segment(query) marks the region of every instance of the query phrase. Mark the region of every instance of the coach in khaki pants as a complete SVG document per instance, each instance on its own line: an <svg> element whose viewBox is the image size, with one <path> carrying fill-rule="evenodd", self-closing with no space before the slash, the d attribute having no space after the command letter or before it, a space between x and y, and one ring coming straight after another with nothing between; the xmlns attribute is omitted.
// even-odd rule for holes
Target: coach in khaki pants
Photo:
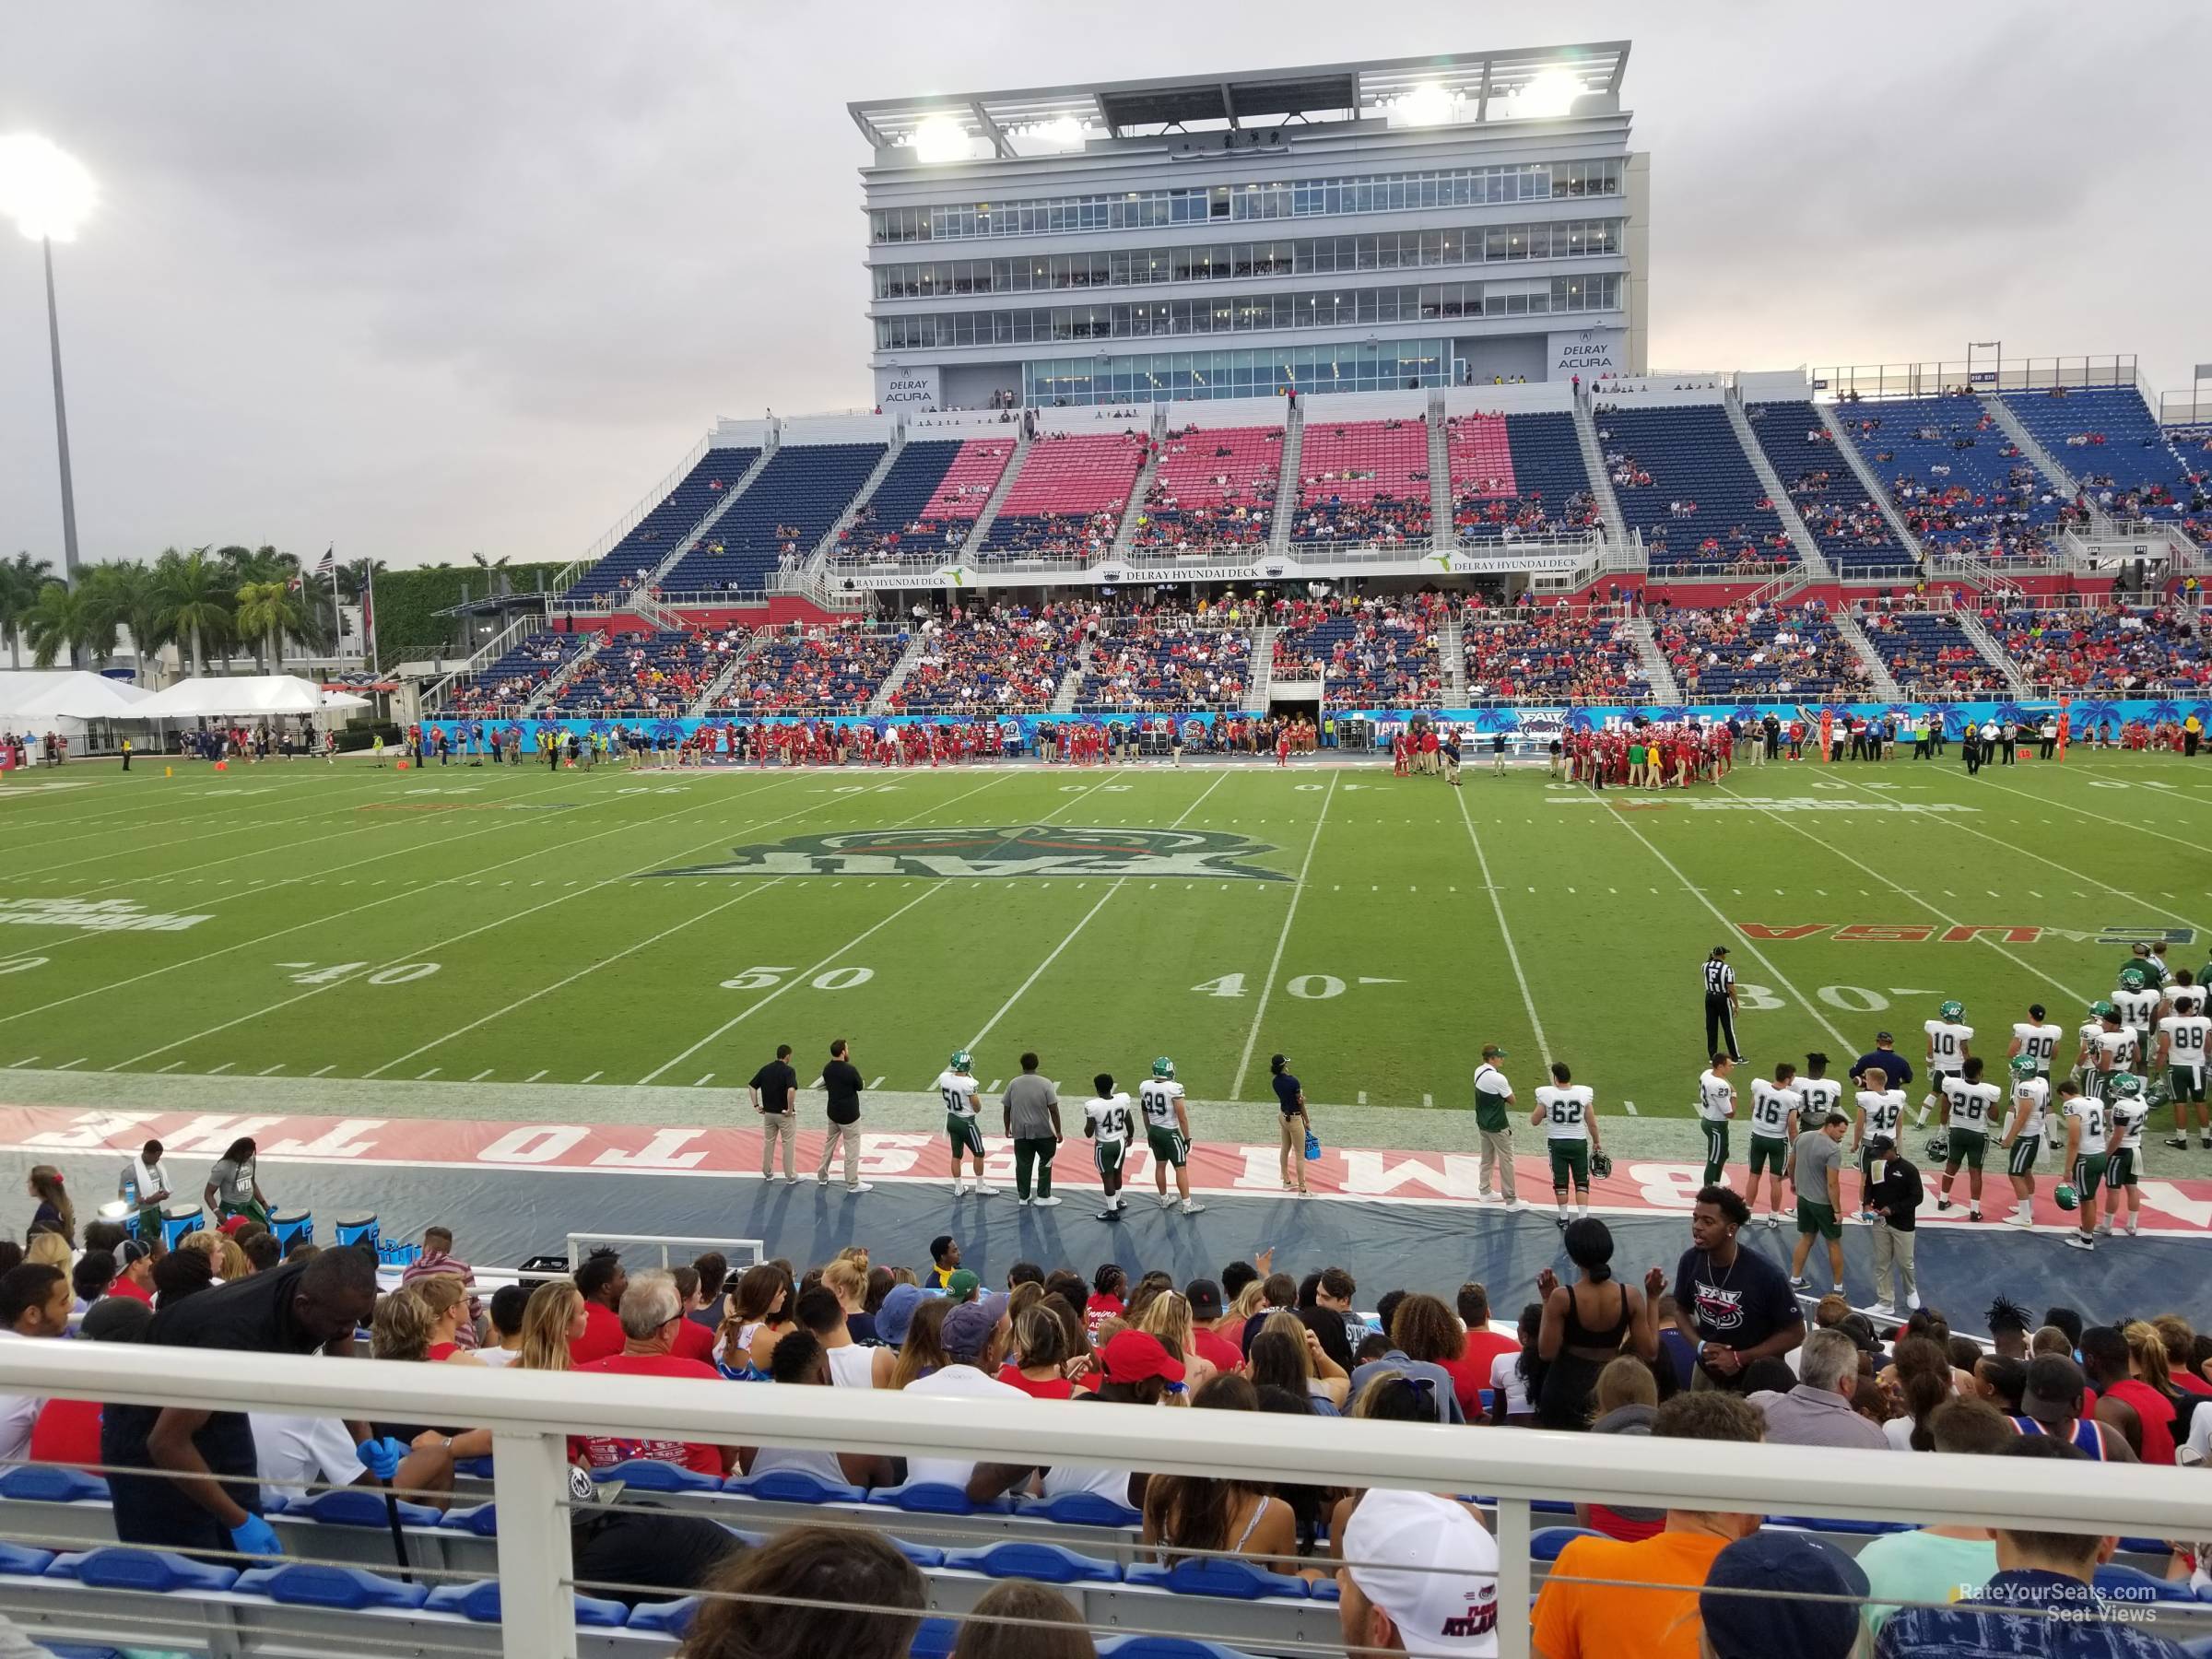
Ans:
<svg viewBox="0 0 2212 1659"><path fill-rule="evenodd" d="M860 1182L858 1168L862 1077L851 1058L848 1042L841 1038L831 1042L829 1061L822 1073L822 1085L827 1093L828 1128L816 1177L818 1186L828 1186L832 1164L841 1147L843 1182L847 1192L857 1194L873 1190L871 1184Z"/></svg>
<svg viewBox="0 0 2212 1659"><path fill-rule="evenodd" d="M1509 1207L1518 1207L1511 1112L1515 1098L1509 1081L1495 1063L1506 1056L1506 1051L1495 1044L1483 1047L1481 1063L1474 1076L1476 1112L1480 1141L1480 1197L1486 1199L1499 1192Z"/></svg>
<svg viewBox="0 0 2212 1659"><path fill-rule="evenodd" d="M1877 1137L1869 1144L1880 1179L1865 1194L1868 1206L1881 1213L1871 1240L1877 1313L1900 1318L1899 1289L1906 1312L1919 1308L1915 1267L1916 1212L1925 1194L1921 1174L1888 1137Z"/></svg>
<svg viewBox="0 0 2212 1659"><path fill-rule="evenodd" d="M747 1085L752 1105L762 1123L761 1171L764 1180L774 1181L774 1157L779 1142L782 1147L782 1181L795 1182L794 1171L796 1072L790 1064L791 1045L778 1046L774 1060L762 1065Z"/></svg>

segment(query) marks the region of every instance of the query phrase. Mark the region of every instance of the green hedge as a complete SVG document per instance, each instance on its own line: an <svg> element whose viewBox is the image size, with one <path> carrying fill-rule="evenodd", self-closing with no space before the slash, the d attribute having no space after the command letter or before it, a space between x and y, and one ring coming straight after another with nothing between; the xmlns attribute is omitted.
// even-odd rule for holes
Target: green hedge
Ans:
<svg viewBox="0 0 2212 1659"><path fill-rule="evenodd" d="M455 618L439 614L463 602L465 594L481 597L487 593L488 572L474 565L435 566L378 572L374 591L374 623L380 661L383 665L454 653L460 637ZM504 572L513 592L523 593L549 587L563 563L510 566Z"/></svg>

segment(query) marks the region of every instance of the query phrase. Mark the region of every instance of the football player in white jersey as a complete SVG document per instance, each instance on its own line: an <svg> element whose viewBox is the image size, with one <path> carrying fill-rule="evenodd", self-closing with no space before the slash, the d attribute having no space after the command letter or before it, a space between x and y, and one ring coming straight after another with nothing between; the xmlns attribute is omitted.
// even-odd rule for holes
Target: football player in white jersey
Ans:
<svg viewBox="0 0 2212 1659"><path fill-rule="evenodd" d="M1564 1230L1569 1220L1568 1195L1571 1181L1577 1193L1577 1216L1587 1217L1591 1156L1601 1147L1596 1125L1594 1090L1589 1085L1573 1085L1570 1067L1555 1061L1549 1067L1553 1084L1535 1089L1535 1106L1529 1122L1545 1129L1558 1210L1557 1222Z"/></svg>
<svg viewBox="0 0 2212 1659"><path fill-rule="evenodd" d="M1730 1154L1729 1123L1735 1112L1735 1089L1729 1078L1736 1062L1724 1050L1712 1051L1710 1068L1700 1074L1696 1109L1705 1141L1705 1160L1701 1186L1722 1183Z"/></svg>
<svg viewBox="0 0 2212 1659"><path fill-rule="evenodd" d="M1152 1062L1151 1074L1140 1086L1138 1100L1149 1148L1153 1156L1159 1203L1162 1208L1171 1207L1177 1200L1167 1190L1168 1170L1173 1169L1182 1215L1201 1214L1206 1206L1192 1198L1187 1164L1190 1141L1183 1087L1177 1081L1172 1060L1162 1055Z"/></svg>
<svg viewBox="0 0 2212 1659"><path fill-rule="evenodd" d="M994 1195L997 1190L984 1182L985 1153L978 1112L979 1086L972 1074L971 1055L965 1049L955 1052L935 1084L947 1111L946 1130L950 1147L950 1171L954 1196L963 1194L962 1154L971 1155L975 1172L974 1192L981 1196Z"/></svg>
<svg viewBox="0 0 2212 1659"><path fill-rule="evenodd" d="M2098 1006L2102 1011L2099 1032L2090 1044L2091 1054L2088 1090L2100 1100L2107 1098L2107 1086L2112 1076L2124 1074L2134 1075L2141 1064L2140 1042L2136 1032L2125 1026L2114 1004L2101 1001Z"/></svg>
<svg viewBox="0 0 2212 1659"><path fill-rule="evenodd" d="M2100 999L2089 1005L2087 1019L2077 1027L2077 1053L2071 1071L2074 1079L2084 1092L2090 1092L2096 1069L2097 1043L2104 1030L2103 1016L2112 1010L2112 1004Z"/></svg>
<svg viewBox="0 0 2212 1659"><path fill-rule="evenodd" d="M1916 1124L1924 1124L1932 1109L1941 1100L1945 1077L1957 1075L1968 1054L1974 1029L1964 1024L1965 1005L1953 999L1940 1004L1937 1018L1923 1024L1927 1039L1928 1090L1918 1109Z"/></svg>
<svg viewBox="0 0 2212 1659"><path fill-rule="evenodd" d="M2176 972L2172 982L2163 989L2169 1012L2175 1015L2204 1014L2208 1013L2206 989L2196 981L2191 970L2181 970Z"/></svg>
<svg viewBox="0 0 2212 1659"><path fill-rule="evenodd" d="M2048 1078L2038 1074L2033 1055L2024 1053L2012 1059L2013 1107L2001 1144L2007 1156L2007 1172L2016 1198L2013 1213L2002 1218L2006 1225L2024 1228L2033 1225L2034 1170L2044 1135L2052 1087Z"/></svg>
<svg viewBox="0 0 2212 1659"><path fill-rule="evenodd" d="M1793 1086L1801 1098L1801 1130L1818 1126L1830 1112L1839 1110L1842 1090L1841 1084L1826 1077L1830 1059L1824 1053L1815 1052L1806 1053L1805 1070L1797 1076Z"/></svg>
<svg viewBox="0 0 2212 1659"><path fill-rule="evenodd" d="M2115 1072L2108 1077L2105 1105L2111 1120L2111 1137L2106 1179L2110 1198L2108 1213L2097 1230L2101 1236L2112 1236L2113 1222L2125 1213L2127 1233L2133 1237L2138 1232L2140 1210L2139 1182L2142 1131L2150 1109L2141 1077L2131 1072Z"/></svg>
<svg viewBox="0 0 2212 1659"><path fill-rule="evenodd" d="M2028 1019L2012 1025L2012 1041L2006 1056L2009 1060L2026 1056L2033 1060L2035 1074L2047 1078L2053 1069L2058 1046L2064 1036L2063 1028L2050 1021L2045 1007L2040 1004L2031 1004L2027 1010Z"/></svg>
<svg viewBox="0 0 2212 1659"><path fill-rule="evenodd" d="M2206 1092L2207 1067L2212 1065L2212 1018L2204 1014L2202 994L2184 1000L2183 994L2197 989L2190 984L2178 982L2168 994L2173 1011L2158 1021L2155 1075L2166 1076L2174 1108L2174 1134L2166 1138L2168 1147L2185 1147L2192 1112L2206 1147L2212 1150L2212 1120L2207 1117ZM2176 980L2187 982L2190 971L2182 971Z"/></svg>
<svg viewBox="0 0 2212 1659"><path fill-rule="evenodd" d="M2061 1207L2077 1210L2077 1230L2067 1235L2067 1245L2084 1251L2094 1250L2100 1192L2105 1181L2108 1159L2108 1123L2102 1100L2082 1092L2071 1080L2059 1085L2060 1110L2065 1125L2065 1161L2069 1179L2060 1184L2056 1196Z"/></svg>
<svg viewBox="0 0 2212 1659"><path fill-rule="evenodd" d="M1130 1099L1125 1092L1115 1092L1112 1075L1100 1073L1094 1077L1094 1097L1084 1105L1084 1135L1093 1141L1095 1162L1107 1199L1098 1219L1112 1221L1121 1219L1124 1205L1122 1191L1123 1171L1128 1146L1135 1133Z"/></svg>
<svg viewBox="0 0 2212 1659"><path fill-rule="evenodd" d="M1968 1056L1959 1075L1944 1079L1943 1120L1947 1147L1944 1171L1938 1182L1937 1211L1948 1211L1952 1181L1962 1164L1969 1170L1969 1221L1983 1220L1981 1204L1987 1138L1997 1117L2002 1090L1996 1084L1983 1082L1983 1062L1980 1056Z"/></svg>
<svg viewBox="0 0 2212 1659"><path fill-rule="evenodd" d="M1750 1127L1747 1202L1756 1207L1762 1168L1768 1171L1770 1208L1766 1219L1770 1230L1781 1229L1784 1177L1806 1100L1795 1086L1795 1070L1790 1063L1780 1063L1774 1069L1774 1079L1754 1078L1751 1088Z"/></svg>
<svg viewBox="0 0 2212 1659"><path fill-rule="evenodd" d="M1861 1182L1861 1205L1857 1219L1870 1226L1879 1218L1865 1206L1865 1194L1875 1182L1873 1143L1879 1138L1895 1142L1907 1101L1903 1089L1889 1088L1887 1074L1879 1067L1867 1067L1861 1075L1861 1087L1855 1097L1856 1111L1851 1148L1857 1154Z"/></svg>
<svg viewBox="0 0 2212 1659"><path fill-rule="evenodd" d="M2118 986L2111 999L2119 1014L2122 1025L2136 1036L2139 1053L2147 1054L2151 1038L2164 996L2143 969L2132 964L2121 971Z"/></svg>

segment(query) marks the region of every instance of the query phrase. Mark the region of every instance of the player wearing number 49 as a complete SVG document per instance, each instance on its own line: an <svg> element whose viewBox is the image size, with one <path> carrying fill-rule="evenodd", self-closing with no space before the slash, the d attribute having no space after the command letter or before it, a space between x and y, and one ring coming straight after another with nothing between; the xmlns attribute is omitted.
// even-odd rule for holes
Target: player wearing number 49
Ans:
<svg viewBox="0 0 2212 1659"><path fill-rule="evenodd" d="M1588 1217L1589 1185L1593 1161L1604 1158L1596 1120L1593 1088L1572 1084L1570 1067L1555 1061L1549 1067L1553 1084L1535 1090L1536 1106L1530 1117L1531 1124L1545 1127L1558 1212L1557 1222L1563 1229L1568 1225L1568 1196L1571 1179L1577 1194L1577 1216Z"/></svg>

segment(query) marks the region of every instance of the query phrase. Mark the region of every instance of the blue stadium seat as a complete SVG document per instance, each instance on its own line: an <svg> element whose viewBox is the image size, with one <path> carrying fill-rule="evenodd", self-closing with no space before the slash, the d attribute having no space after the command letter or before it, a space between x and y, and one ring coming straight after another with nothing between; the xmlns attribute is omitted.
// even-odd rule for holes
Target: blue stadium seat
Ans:
<svg viewBox="0 0 2212 1659"><path fill-rule="evenodd" d="M668 556L755 463L759 452L755 448L711 449L653 509L643 517L563 597L577 603L599 597L620 597L626 579L634 585L639 568L650 570Z"/></svg>
<svg viewBox="0 0 2212 1659"><path fill-rule="evenodd" d="M2040 473L1975 395L1951 394L1937 396L1860 402L1833 410L1836 427L1864 455L1906 524L1930 551L1956 547L2030 555L2044 547L2069 500L2062 486Z"/></svg>
<svg viewBox="0 0 2212 1659"><path fill-rule="evenodd" d="M1129 1584L1161 1588L1173 1593L1241 1600L1258 1600L1271 1598L1310 1599L1309 1582L1300 1577L1274 1572L1237 1559L1196 1559L1179 1561L1171 1567L1131 1565L1124 1577Z"/></svg>
<svg viewBox="0 0 2212 1659"><path fill-rule="evenodd" d="M928 1618L922 1623L910 1648L910 1659L949 1659L958 1641L959 1624L950 1618Z"/></svg>
<svg viewBox="0 0 2212 1659"><path fill-rule="evenodd" d="M594 1481L620 1482L636 1490L661 1493L718 1490L723 1487L724 1479L662 1460L634 1459L592 1471Z"/></svg>
<svg viewBox="0 0 2212 1659"><path fill-rule="evenodd" d="M45 1576L74 1579L93 1587L160 1593L177 1589L225 1590L233 1586L239 1575L236 1569L202 1563L177 1553L124 1547L105 1547L55 1557L46 1569Z"/></svg>
<svg viewBox="0 0 2212 1659"><path fill-rule="evenodd" d="M940 1483L908 1483L900 1487L875 1488L866 1495L867 1503L896 1508L912 1512L957 1515L1012 1513L1012 1500L1001 1498L982 1502L971 1501L961 1488Z"/></svg>
<svg viewBox="0 0 2212 1659"><path fill-rule="evenodd" d="M307 1520L322 1524L381 1529L390 1525L384 1495L380 1489L354 1487L324 1491L305 1500L288 1503L279 1511L288 1521ZM446 1513L429 1506L394 1499L399 1518L405 1525L437 1526L442 1524Z"/></svg>
<svg viewBox="0 0 2212 1659"><path fill-rule="evenodd" d="M1317 1601L1335 1603L1340 1600L1339 1583L1333 1578L1309 1581L1311 1599Z"/></svg>
<svg viewBox="0 0 2212 1659"><path fill-rule="evenodd" d="M1143 1520L1140 1511L1095 1493L1079 1491L1060 1494L1050 1498L1024 1500L1018 1506L1016 1513L1059 1524L1105 1527L1138 1527Z"/></svg>
<svg viewBox="0 0 2212 1659"><path fill-rule="evenodd" d="M477 1623L499 1623L501 1616L500 1587L498 1581L489 1579L464 1583L445 1583L429 1592L422 1604L428 1610L457 1613ZM577 1594L572 1595L577 1625L604 1628L621 1627L629 1621L631 1612L622 1602Z"/></svg>
<svg viewBox="0 0 2212 1659"><path fill-rule="evenodd" d="M1131 1635L1103 1641L1096 1647L1100 1659L1251 1659L1242 1650L1193 1639L1150 1635Z"/></svg>
<svg viewBox="0 0 2212 1659"><path fill-rule="evenodd" d="M488 1454L484 1456L457 1462L454 1469L457 1475L488 1481L494 1477L494 1458Z"/></svg>
<svg viewBox="0 0 2212 1659"><path fill-rule="evenodd" d="M2194 1602L2197 1596L2186 1582L2159 1579L2134 1568L2108 1562L2095 1570L2094 1587L2100 1594L2120 1599L2130 1605L2140 1606L2149 1602Z"/></svg>
<svg viewBox="0 0 2212 1659"><path fill-rule="evenodd" d="M895 1537L886 1537L886 1542L917 1567L926 1571L945 1565L946 1552L939 1547L917 1544Z"/></svg>
<svg viewBox="0 0 2212 1659"><path fill-rule="evenodd" d="M1797 400L1748 406L1745 412L1755 437L1817 544L1840 572L1900 567L1914 562L1808 401Z"/></svg>
<svg viewBox="0 0 2212 1659"><path fill-rule="evenodd" d="M1863 631L1884 662L1903 695L1916 700L1992 694L2006 696L2011 688L2002 672L1982 655L1957 616L1951 613L1900 612L1860 618Z"/></svg>
<svg viewBox="0 0 2212 1659"><path fill-rule="evenodd" d="M123 1652L112 1647L47 1641L41 1642L42 1650L53 1659L127 1659Z"/></svg>
<svg viewBox="0 0 2212 1659"><path fill-rule="evenodd" d="M1587 529L1599 516L1572 416L1563 411L1525 414L1453 417L1447 435L1455 533L1462 543L1497 545L1511 537L1558 536ZM1500 465L1500 458L1511 465L1510 481Z"/></svg>
<svg viewBox="0 0 2212 1659"><path fill-rule="evenodd" d="M1613 471L1613 488L1628 527L1642 532L1652 571L1723 573L1788 569L1797 562L1794 549L1724 408L1713 405L1609 409L1594 416L1601 453Z"/></svg>
<svg viewBox="0 0 2212 1659"><path fill-rule="evenodd" d="M765 589L768 578L786 551L803 559L845 512L886 452L883 442L809 445L786 444L777 449L751 484L697 546L681 559L659 585L666 594L694 596L758 594Z"/></svg>
<svg viewBox="0 0 2212 1659"><path fill-rule="evenodd" d="M1009 1539L982 1548L945 1552L942 1564L948 1568L979 1572L993 1578L1020 1578L1051 1584L1119 1581L1121 1573L1113 1563L1080 1554L1058 1545Z"/></svg>
<svg viewBox="0 0 2212 1659"><path fill-rule="evenodd" d="M2122 1553L2165 1558L2171 1554L2171 1547L2166 1540L2147 1537L2123 1537L2118 1540L2118 1548Z"/></svg>
<svg viewBox="0 0 2212 1659"><path fill-rule="evenodd" d="M10 1544L0 1544L0 1575L25 1576L41 1576L55 1559L55 1551Z"/></svg>
<svg viewBox="0 0 2212 1659"><path fill-rule="evenodd" d="M1916 1530L1911 1524L1861 1520L1846 1518L1806 1517L1773 1515L1768 1517L1767 1524L1826 1534L1870 1537Z"/></svg>
<svg viewBox="0 0 2212 1659"><path fill-rule="evenodd" d="M2189 512L2193 497L2202 495L2202 485L2191 477L2191 465L2159 425L2138 390L2132 385L2004 394L2004 401L2024 428L2100 501L2109 488L2111 511L2122 517L2136 515L2171 520Z"/></svg>
<svg viewBox="0 0 2212 1659"><path fill-rule="evenodd" d="M692 1595L671 1601L641 1604L631 1611L626 1627L634 1630L666 1634L679 1639L688 1633L701 1606L701 1597Z"/></svg>
<svg viewBox="0 0 2212 1659"><path fill-rule="evenodd" d="M444 1513L441 1525L463 1530L482 1537L495 1537L497 1534L496 1501L489 1501L468 1508L450 1510Z"/></svg>
<svg viewBox="0 0 2212 1659"><path fill-rule="evenodd" d="M859 1502L866 1499L865 1488L826 1481L804 1470L778 1469L752 1477L732 1477L723 1485L726 1491L760 1500L796 1503Z"/></svg>
<svg viewBox="0 0 2212 1659"><path fill-rule="evenodd" d="M106 1501L111 1497L106 1481L74 1468L50 1465L22 1465L0 1473L0 1498L28 1501L57 1502Z"/></svg>
<svg viewBox="0 0 2212 1659"><path fill-rule="evenodd" d="M233 1588L241 1592L261 1594L280 1604L349 1610L375 1607L412 1609L423 1606L430 1592L423 1584L411 1584L359 1568L289 1562L276 1567L248 1570L238 1576Z"/></svg>
<svg viewBox="0 0 2212 1659"><path fill-rule="evenodd" d="M1532 1560L1547 1562L1555 1561L1567 1545L1578 1538L1604 1536L1599 1532L1578 1526L1546 1526L1533 1531L1530 1542L1530 1556Z"/></svg>

